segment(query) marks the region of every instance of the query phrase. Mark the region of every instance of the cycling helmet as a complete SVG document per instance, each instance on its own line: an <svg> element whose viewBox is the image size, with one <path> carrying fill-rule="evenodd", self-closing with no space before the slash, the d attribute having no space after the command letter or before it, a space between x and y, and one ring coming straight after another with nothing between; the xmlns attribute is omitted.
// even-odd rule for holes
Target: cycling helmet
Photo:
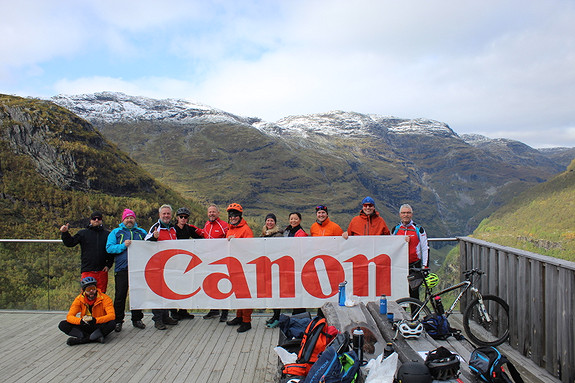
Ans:
<svg viewBox="0 0 575 383"><path fill-rule="evenodd" d="M394 382L399 383L431 383L433 379L429 371L428 367L424 364L420 362L406 362L401 365L397 372L395 377Z"/></svg>
<svg viewBox="0 0 575 383"><path fill-rule="evenodd" d="M437 286L437 285L439 282L439 278L437 274L433 273L429 273L425 278L426 284L431 288Z"/></svg>
<svg viewBox="0 0 575 383"><path fill-rule="evenodd" d="M190 216L190 210L185 207L182 207L178 209L176 213L176 216L185 215Z"/></svg>
<svg viewBox="0 0 575 383"><path fill-rule="evenodd" d="M81 289L83 290L87 287L91 285L95 285L97 284L97 280L93 277L89 276L90 277L86 277L81 280Z"/></svg>
<svg viewBox="0 0 575 383"><path fill-rule="evenodd" d="M418 338L423 332L424 328L421 322L417 320L401 320L398 325L398 329L400 333L403 337L407 339L411 339Z"/></svg>
<svg viewBox="0 0 575 383"><path fill-rule="evenodd" d="M459 376L460 364L459 358L444 347L442 346L428 353L424 364L429 368L430 373L433 378L437 380L448 380L455 379Z"/></svg>
<svg viewBox="0 0 575 383"><path fill-rule="evenodd" d="M234 210L239 211L237 212L243 213L243 209L241 205L237 203L231 203L227 208L226 210L229 212L229 211Z"/></svg>

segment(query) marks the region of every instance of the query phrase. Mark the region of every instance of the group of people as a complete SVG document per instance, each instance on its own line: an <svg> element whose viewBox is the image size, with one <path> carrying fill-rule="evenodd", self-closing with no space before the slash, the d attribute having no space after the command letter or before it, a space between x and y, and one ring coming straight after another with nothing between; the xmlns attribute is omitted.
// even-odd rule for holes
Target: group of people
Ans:
<svg viewBox="0 0 575 383"><path fill-rule="evenodd" d="M210 205L207 210L207 221L202 229L189 223L190 212L185 206L176 211L176 222L172 222L173 212L171 205L162 205L159 209L159 219L147 232L136 224L136 215L131 209L124 209L120 225L110 232L103 227L103 215L99 212L92 213L89 226L72 236L69 231L69 224L63 225L60 230L63 243L69 247L81 245L81 294L77 296L70 308L66 320L59 323L59 328L69 336L67 343L72 345L90 342L104 342L104 338L113 331L120 332L124 322L126 301L128 292L128 248L134 240L158 241L197 238L211 239L222 238L254 238L253 232L244 218L242 205L232 202L227 208L228 222L222 221L217 205ZM345 231L336 223L330 220L327 205L316 205L316 219L309 231L310 236L341 236L346 239L350 236L367 235L403 235L409 243L409 267L427 267L429 263L427 237L424 229L413 222L413 209L407 204L400 206L400 223L390 231L385 221L376 210L374 198L366 197L362 200L362 210L353 218ZM309 235L301 226L302 215L298 212L289 213L289 224L284 229L278 226L276 214L271 213L266 216L260 237L304 237ZM238 309L233 319L228 320L228 310L209 310L204 319L217 318L231 326L239 326L237 332L242 333L251 329L251 318L253 309ZM194 315L182 309L152 309L154 328L165 331L168 325L176 325L181 319L193 319ZM115 262L115 292L114 301L107 295L108 271ZM131 310L131 320L134 328L145 329L143 310ZM276 327L279 323L280 309L273 309L273 315L266 323L268 327ZM302 308L292 310L292 315L306 311ZM410 296L418 296L419 291L411 291Z"/></svg>

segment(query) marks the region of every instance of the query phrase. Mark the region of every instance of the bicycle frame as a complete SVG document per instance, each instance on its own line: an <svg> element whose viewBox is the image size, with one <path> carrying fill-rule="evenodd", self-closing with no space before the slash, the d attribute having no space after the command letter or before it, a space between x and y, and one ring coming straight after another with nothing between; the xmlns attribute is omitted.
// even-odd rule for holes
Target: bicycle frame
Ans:
<svg viewBox="0 0 575 383"><path fill-rule="evenodd" d="M469 275L468 279L446 288L436 293L433 293L426 283L424 278L425 293L426 297L423 303L423 307L427 306L429 303L436 313L437 311L433 299L446 293L459 289L461 290L450 307L444 313L446 317L449 317L452 313L455 307L463 295L470 289L473 295L479 298L481 302L481 307L483 307L483 304L479 290L473 286L473 273ZM413 314L415 316L419 315L423 308L421 308ZM484 315L483 311L481 314Z"/></svg>

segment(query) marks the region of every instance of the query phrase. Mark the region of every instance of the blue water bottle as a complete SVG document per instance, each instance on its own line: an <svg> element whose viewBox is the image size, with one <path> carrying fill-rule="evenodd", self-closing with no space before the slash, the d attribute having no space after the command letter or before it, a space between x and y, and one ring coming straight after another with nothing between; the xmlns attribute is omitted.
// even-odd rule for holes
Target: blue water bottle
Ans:
<svg viewBox="0 0 575 383"><path fill-rule="evenodd" d="M345 286L347 283L347 281L345 281L339 284L339 296L338 298L339 306L345 306L346 296L345 290Z"/></svg>
<svg viewBox="0 0 575 383"><path fill-rule="evenodd" d="M382 295L380 299L380 314L385 315L387 314L387 299L385 295Z"/></svg>

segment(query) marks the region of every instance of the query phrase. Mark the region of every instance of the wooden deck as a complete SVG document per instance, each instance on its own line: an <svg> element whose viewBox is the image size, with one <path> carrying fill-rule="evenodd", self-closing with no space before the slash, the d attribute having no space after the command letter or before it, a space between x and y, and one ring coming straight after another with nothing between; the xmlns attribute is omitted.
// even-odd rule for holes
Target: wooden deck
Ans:
<svg viewBox="0 0 575 383"><path fill-rule="evenodd" d="M258 382L265 383L278 382L278 359L273 349L278 343L279 329L267 329L264 323L270 314L253 314L252 330L238 335L236 326L228 326L215 319L205 320L201 318L204 313L196 314L196 319L180 321L177 326L168 326L168 330L159 331L154 328L150 313L146 313L144 320L148 328L142 330L133 328L128 319L122 332L109 334L105 344L94 343L74 346L66 345L67 336L56 328L58 323L65 318L65 312L11 311L0 311L0 372L5 382L59 382L66 381L83 382L198 382L223 383ZM474 348L466 341L458 341L452 338L446 341L435 341L428 337L407 341L401 338L393 342L402 360L417 360L421 352L431 350L442 345L459 354L464 360L460 377L465 383L474 381L465 362ZM346 321L359 315L367 315L356 324L372 328L381 342L388 341L395 335L388 323L380 318L377 305L372 302L362 309L362 313L352 313L360 308L341 308L328 303L322 309L331 323L347 331ZM555 378L513 349L508 345L503 345L499 348L517 367L526 383L560 383ZM455 315L452 324L461 329ZM387 302L392 309L395 302Z"/></svg>
<svg viewBox="0 0 575 383"><path fill-rule="evenodd" d="M65 318L65 312L44 312L0 311L0 372L5 382L136 382L140 383L153 382L274 382L277 378L278 359L273 349L278 343L279 329L266 329L265 324L268 314L254 315L251 330L240 335L236 331L237 327L219 323L217 319L203 320L200 313L192 320L185 320L163 331L155 330L149 313L145 314L144 322L148 327L143 330L134 328L129 320L129 313L122 332L109 334L105 344L94 343L72 346L66 344L67 336L57 328L58 323Z"/></svg>

